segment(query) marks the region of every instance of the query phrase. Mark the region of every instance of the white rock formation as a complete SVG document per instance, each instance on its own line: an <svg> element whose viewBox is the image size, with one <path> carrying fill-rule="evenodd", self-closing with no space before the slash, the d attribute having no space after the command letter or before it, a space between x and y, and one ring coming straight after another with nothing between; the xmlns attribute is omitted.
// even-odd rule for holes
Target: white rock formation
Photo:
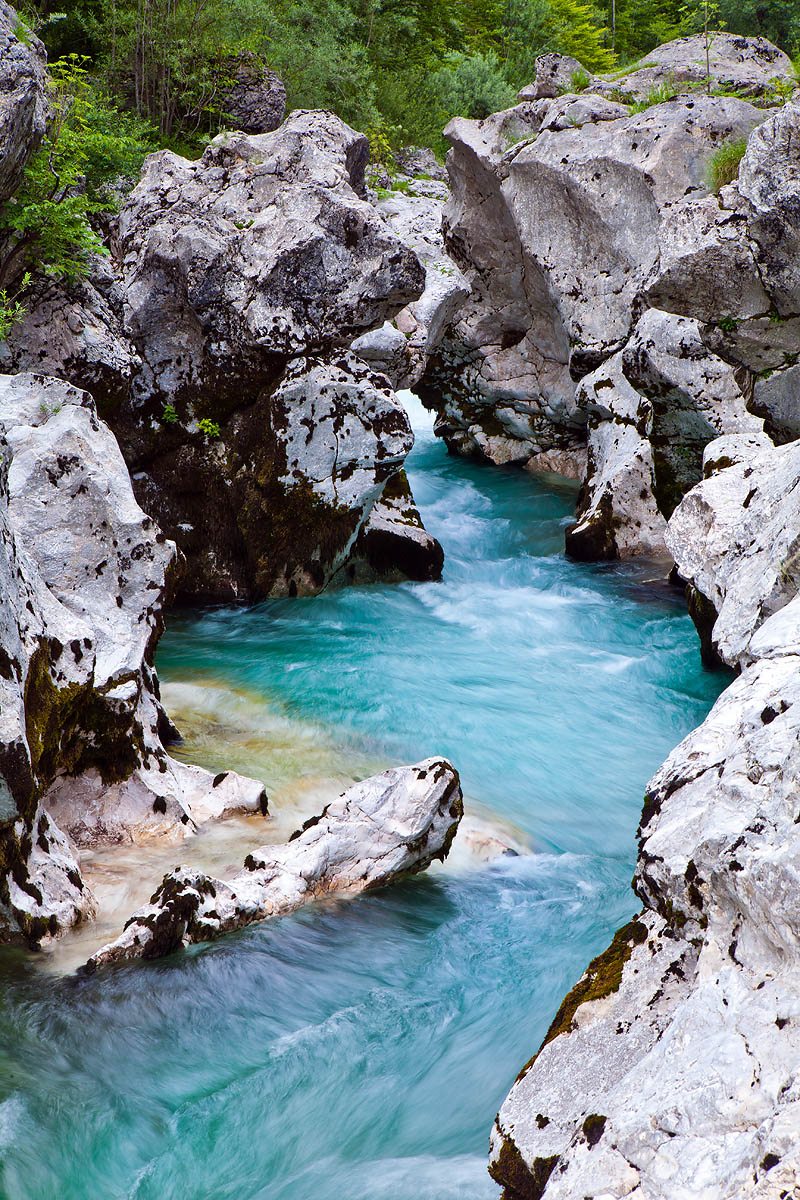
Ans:
<svg viewBox="0 0 800 1200"><path fill-rule="evenodd" d="M95 952L85 969L138 957L155 958L193 942L206 941L255 921L289 912L307 902L332 894L353 894L371 890L426 868L433 860L446 858L463 811L458 773L446 759L431 758L413 766L391 769L354 785L303 826L286 844L264 846L247 856L243 870L227 882L179 868L167 875L147 906L132 916L119 939Z"/></svg>
<svg viewBox="0 0 800 1200"><path fill-rule="evenodd" d="M152 656L162 629L162 611L177 553L135 501L127 469L112 433L98 418L90 396L61 381L26 374L0 377L0 447L2 451L3 575L0 730L0 829L5 867L0 884L0 939L36 941L89 915L92 905L61 829L82 845L160 836L184 837L209 817L232 811L267 811L263 786L230 773L221 778L169 758L162 741L176 734L160 703Z"/></svg>
<svg viewBox="0 0 800 1200"><path fill-rule="evenodd" d="M710 156L722 140L746 136L763 118L763 113L742 99L699 96L657 104L634 116L623 106L591 93L528 102L479 122L456 119L447 128L452 197L445 211L445 247L467 277L472 293L431 358L422 385L422 398L437 411L437 430L454 450L502 462L530 460L543 451L573 447L585 441L587 416L576 395L576 383L627 344L642 308L635 301L660 263L662 222L687 193L704 193Z"/></svg>
<svg viewBox="0 0 800 1200"><path fill-rule="evenodd" d="M183 553L178 582L180 598L193 602L243 600L320 590L337 574L385 483L400 467L412 440L404 411L373 366L345 353L355 338L391 319L424 292L426 273L418 258L363 197L368 140L330 113L295 112L271 134L221 133L196 162L165 151L147 157L141 179L122 206L112 240L115 251L107 263L94 263L88 280L72 289L37 280L26 314L0 349L0 360L9 370L44 369L91 391L123 448L138 500ZM327 484L318 475L320 445L346 426L352 432ZM308 423L307 451L296 435L299 422ZM305 382L297 374L300 361L310 368Z"/></svg>
<svg viewBox="0 0 800 1200"><path fill-rule="evenodd" d="M605 1200L778 1200L795 1195L800 1184L800 747L800 571L795 560L800 546L800 460L796 444L764 448L764 434L723 438L706 452L718 471L689 492L676 510L665 535L684 575L719 611L712 637L720 657L743 670L718 700L707 719L676 748L647 787L640 831L640 851L633 887L646 908L593 963L561 1006L538 1054L523 1070L499 1112L492 1138L492 1172L508 1199L596 1197Z"/></svg>
<svg viewBox="0 0 800 1200"><path fill-rule="evenodd" d="M425 284L423 294L379 329L363 335L353 343L353 350L388 375L397 389L414 388L426 370L428 360L469 294L469 283L444 248L442 232L442 214L449 192L445 184L434 181L425 183L413 178L404 179L394 180L395 190L388 196L376 198L375 205L393 233L415 252L425 269Z"/></svg>

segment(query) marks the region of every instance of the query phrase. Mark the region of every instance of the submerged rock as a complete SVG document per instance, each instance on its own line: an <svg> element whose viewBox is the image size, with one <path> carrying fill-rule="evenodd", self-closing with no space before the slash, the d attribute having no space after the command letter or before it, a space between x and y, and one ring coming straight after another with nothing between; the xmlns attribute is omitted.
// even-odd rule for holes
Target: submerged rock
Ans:
<svg viewBox="0 0 800 1200"><path fill-rule="evenodd" d="M430 758L414 766L394 768L356 784L297 831L285 845L261 847L246 858L243 870L226 882L180 868L167 875L147 906L128 920L123 935L91 956L84 970L137 957L155 958L195 942L207 941L252 922L292 911L309 901L333 894L355 894L374 889L425 869L435 859L446 858L463 812L459 775L446 759Z"/></svg>
<svg viewBox="0 0 800 1200"><path fill-rule="evenodd" d="M0 940L37 942L92 914L93 903L64 834L84 845L161 836L184 837L211 816L230 811L266 811L263 785L231 774L222 779L171 759L163 745L177 734L160 703L153 656L162 628L162 608L171 586L177 551L135 501L125 463L110 429L98 418L91 397L63 381L24 374L0 377L0 407L2 587L0 658L0 840L3 868L0 877Z"/></svg>

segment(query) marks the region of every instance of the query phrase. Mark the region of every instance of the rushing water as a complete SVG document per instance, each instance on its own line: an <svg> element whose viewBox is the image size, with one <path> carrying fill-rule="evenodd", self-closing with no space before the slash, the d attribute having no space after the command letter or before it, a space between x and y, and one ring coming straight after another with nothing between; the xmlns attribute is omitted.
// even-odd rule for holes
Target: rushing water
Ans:
<svg viewBox="0 0 800 1200"><path fill-rule="evenodd" d="M423 429L410 462L412 484L427 526L445 546L446 566L442 583L354 588L302 599L173 619L158 661L167 697L187 734L186 756L214 767L235 765L265 779L277 817L273 838L351 779L390 763L446 753L460 768L468 809L502 825L532 852L482 863L466 858L368 898L322 904L171 959L86 980L45 971L28 956L7 952L0 962L0 1195L11 1200L223 1200L481 1200L498 1195L486 1172L487 1137L493 1117L519 1067L535 1049L564 992L636 906L628 885L635 858L634 836L645 782L669 750L706 712L725 680L701 670L694 631L679 598L627 567L570 565L560 551L575 489L456 461ZM265 836L250 825L251 844Z"/></svg>

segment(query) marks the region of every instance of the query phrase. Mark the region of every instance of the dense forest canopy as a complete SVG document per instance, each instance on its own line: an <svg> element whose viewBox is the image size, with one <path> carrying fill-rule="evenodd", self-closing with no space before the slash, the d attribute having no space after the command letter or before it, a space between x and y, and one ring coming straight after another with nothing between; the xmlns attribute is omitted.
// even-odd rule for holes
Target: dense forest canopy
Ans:
<svg viewBox="0 0 800 1200"><path fill-rule="evenodd" d="M75 0L65 13L46 0L22 0L18 36L24 39L35 30L49 53L52 119L43 145L28 165L21 188L0 210L0 337L21 314L30 279L39 271L69 282L85 273L92 253L103 252L102 217L137 174L146 152L166 145L194 158L225 124L224 98L234 79L232 71L242 52L278 72L286 85L288 108L328 108L370 136L373 158L391 167L393 150L410 143L445 151L442 129L454 114L480 118L514 103L518 89L534 78L536 57L548 51L568 52L594 73L636 63L661 42L703 28L705 19L732 32L766 36L795 56L800 50L800 0L580 0Z"/></svg>
<svg viewBox="0 0 800 1200"><path fill-rule="evenodd" d="M513 103L518 89L533 78L535 58L546 51L569 52L593 72L633 62L663 41L702 28L706 0L448 0L74 0L65 14L45 0L27 15L55 59L67 54L80 54L120 105L151 122L160 141L184 140L213 131L219 120L218 101L231 57L243 50L257 53L286 83L289 107L327 107L357 127L381 135L391 144L412 142L441 148L441 128L452 115L480 116ZM733 32L766 36L794 56L800 48L800 0L707 0L713 25Z"/></svg>

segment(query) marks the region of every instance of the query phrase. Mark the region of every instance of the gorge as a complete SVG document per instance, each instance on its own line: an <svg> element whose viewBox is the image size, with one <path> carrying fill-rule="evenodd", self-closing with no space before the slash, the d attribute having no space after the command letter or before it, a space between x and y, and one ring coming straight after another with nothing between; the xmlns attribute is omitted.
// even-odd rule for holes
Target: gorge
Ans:
<svg viewBox="0 0 800 1200"><path fill-rule="evenodd" d="M514 108L449 124L447 175L420 150L387 178L364 137L331 112L294 111L281 121L279 88L270 76L267 127L217 133L197 159L160 149L124 191L80 280L35 273L0 342L0 864L3 1080L0 1181L8 1196L323 1196L682 1200L794 1195L800 1140L797 647L800 528L798 434L800 110L791 60L764 39L722 33L672 40L626 71L594 75L566 55L545 54ZM4 200L16 204L23 171L53 119L44 50L0 4Z"/></svg>

